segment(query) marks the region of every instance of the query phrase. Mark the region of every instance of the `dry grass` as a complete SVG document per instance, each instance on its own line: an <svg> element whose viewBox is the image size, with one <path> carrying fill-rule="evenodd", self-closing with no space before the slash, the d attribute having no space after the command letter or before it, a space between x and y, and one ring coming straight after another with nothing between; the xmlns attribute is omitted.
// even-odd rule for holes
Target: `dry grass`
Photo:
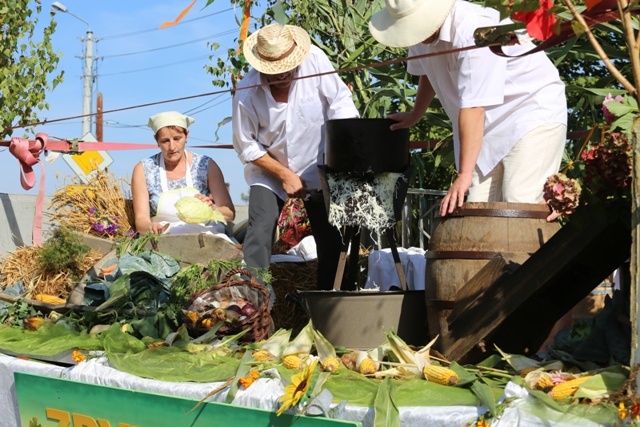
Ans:
<svg viewBox="0 0 640 427"><path fill-rule="evenodd" d="M3 290L21 280L27 292L24 296L27 298L32 298L37 294L47 294L57 296L66 299L76 284L71 272L65 271L58 272L54 274L45 272L38 266L38 252L41 247L35 246L26 246L22 247L18 247L15 251L11 252L0 261L0 290ZM104 256L97 251L91 250L83 259L80 265L85 272Z"/></svg>
<svg viewBox="0 0 640 427"><path fill-rule="evenodd" d="M285 298L288 293L297 296L297 290L315 290L317 278L317 260L313 260L308 262L296 263L273 263L270 267L270 271L273 277L272 285L276 294L276 300L272 309L271 314L276 329L292 329L293 337L308 323L309 317L305 310L298 304Z"/></svg>
<svg viewBox="0 0 640 427"><path fill-rule="evenodd" d="M50 220L62 227L71 227L80 232L106 238L125 237L134 226L132 203L125 198L122 187L130 188L128 182L121 178L117 178L105 171L98 171L88 184L83 183L79 177L74 177L71 184L59 188L52 197L50 209L55 212L51 215ZM107 218L112 217L119 226L116 234L112 236L97 231L91 227L97 220L96 216L89 213L92 208L96 209L102 216Z"/></svg>

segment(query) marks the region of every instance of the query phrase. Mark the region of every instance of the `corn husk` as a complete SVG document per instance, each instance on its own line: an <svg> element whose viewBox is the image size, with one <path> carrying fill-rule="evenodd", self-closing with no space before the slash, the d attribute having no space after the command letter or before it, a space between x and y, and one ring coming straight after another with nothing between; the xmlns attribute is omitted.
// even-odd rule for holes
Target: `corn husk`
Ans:
<svg viewBox="0 0 640 427"><path fill-rule="evenodd" d="M400 377L405 378L420 378L424 377L423 371L424 367L431 364L430 353L430 349L438 338L438 335L424 347L417 351L412 350L393 330L385 334L389 347L400 363L396 367Z"/></svg>
<svg viewBox="0 0 640 427"><path fill-rule="evenodd" d="M311 353L314 341L314 336L312 322L308 322L306 326L302 329L294 339L286 345L282 353L282 357L285 357L289 355L296 355L303 358Z"/></svg>

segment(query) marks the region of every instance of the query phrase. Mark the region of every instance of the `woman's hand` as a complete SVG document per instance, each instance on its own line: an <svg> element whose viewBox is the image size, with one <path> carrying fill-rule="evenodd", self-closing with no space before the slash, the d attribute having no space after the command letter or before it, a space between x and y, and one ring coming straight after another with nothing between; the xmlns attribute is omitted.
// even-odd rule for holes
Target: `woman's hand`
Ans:
<svg viewBox="0 0 640 427"><path fill-rule="evenodd" d="M171 224L167 223L163 224L164 223L156 222L152 222L148 231L154 234L163 234L169 226Z"/></svg>
<svg viewBox="0 0 640 427"><path fill-rule="evenodd" d="M206 196L202 194L198 193L193 196L195 197L209 206L213 209L215 210L216 209L216 205L213 201L213 197L212 195Z"/></svg>

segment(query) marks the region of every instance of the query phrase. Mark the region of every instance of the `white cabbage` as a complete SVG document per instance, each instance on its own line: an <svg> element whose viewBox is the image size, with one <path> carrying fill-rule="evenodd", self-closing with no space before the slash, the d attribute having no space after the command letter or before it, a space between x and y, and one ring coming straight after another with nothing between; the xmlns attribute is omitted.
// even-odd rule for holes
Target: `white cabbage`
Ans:
<svg viewBox="0 0 640 427"><path fill-rule="evenodd" d="M178 217L187 224L198 224L210 222L219 222L226 224L223 214L219 211L214 209L208 204L193 196L187 196L179 199L175 204Z"/></svg>

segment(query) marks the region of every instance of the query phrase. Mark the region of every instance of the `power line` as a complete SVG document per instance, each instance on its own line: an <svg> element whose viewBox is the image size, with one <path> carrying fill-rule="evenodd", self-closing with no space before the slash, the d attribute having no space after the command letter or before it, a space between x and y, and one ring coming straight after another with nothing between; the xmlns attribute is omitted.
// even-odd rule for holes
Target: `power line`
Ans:
<svg viewBox="0 0 640 427"><path fill-rule="evenodd" d="M142 51L132 52L119 54L109 55L102 56L102 58L110 58L128 56L157 51L167 49L178 47L193 43L213 39L211 38L219 37L235 33L237 32L237 28L232 30L228 30L224 32L218 33L211 35L198 39L173 45L166 46Z"/></svg>
<svg viewBox="0 0 640 427"><path fill-rule="evenodd" d="M321 77L325 75L336 74L358 71L364 69L375 68L387 65L440 55L455 53L487 47L487 46L470 45L465 47L455 48L449 50L438 52L431 52L409 57L402 57L344 68L291 78L292 81L313 78ZM216 91L181 97L150 102L102 111L102 114L106 114L125 111L181 101L219 94L230 93L235 90L246 90L261 86L270 85L271 83L260 83L239 88L231 89L221 89ZM92 116L96 114L83 115L66 117L56 119L40 121L23 125L12 126L5 128L5 130L12 129L24 128L58 122L71 120L88 116ZM488 46L500 46L499 42Z"/></svg>
<svg viewBox="0 0 640 427"><path fill-rule="evenodd" d="M154 70L158 69L177 65L181 65L185 63L198 61L200 60L209 58L212 55L205 55L201 56L188 59L180 60L176 62L165 64L144 68L117 72L101 74L97 75L97 77L101 77L118 75L127 74L145 71Z"/></svg>
<svg viewBox="0 0 640 427"><path fill-rule="evenodd" d="M230 101L231 97L229 96L214 104L196 111L194 111L189 114L196 115L222 104ZM224 95L225 94L220 94L220 96Z"/></svg>
<svg viewBox="0 0 640 427"><path fill-rule="evenodd" d="M126 33L113 35L99 38L102 40L108 40L127 37L146 33L160 30L160 28L156 27L145 30L141 30L133 32ZM188 20L184 20L174 25L177 26L185 24L202 19L203 19L233 10L233 8L229 8L223 10L206 15Z"/></svg>
<svg viewBox="0 0 640 427"><path fill-rule="evenodd" d="M183 112L183 114L195 114L194 111L203 107L215 101L221 97L224 96L224 92L223 94L219 94L211 99L199 105L194 107L189 110ZM219 104L214 104L217 105Z"/></svg>

